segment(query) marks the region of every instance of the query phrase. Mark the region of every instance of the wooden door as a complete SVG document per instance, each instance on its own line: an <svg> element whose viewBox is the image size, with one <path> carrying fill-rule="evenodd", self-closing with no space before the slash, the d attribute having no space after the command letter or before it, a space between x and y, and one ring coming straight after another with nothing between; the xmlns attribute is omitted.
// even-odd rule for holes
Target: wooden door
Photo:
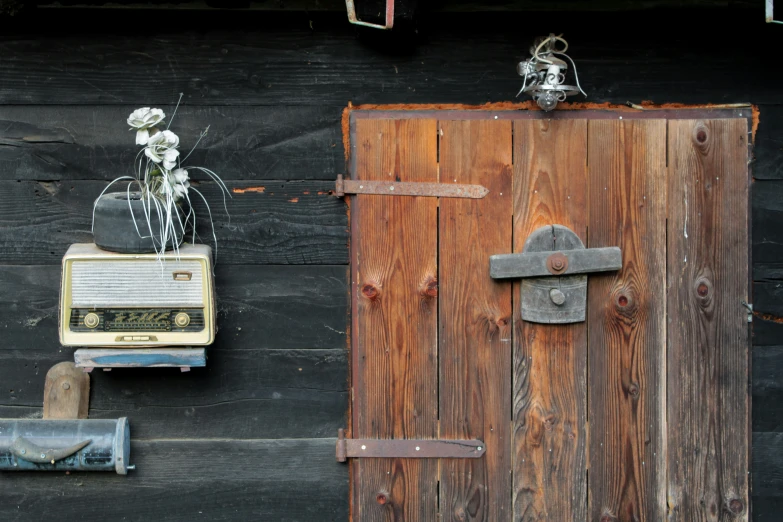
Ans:
<svg viewBox="0 0 783 522"><path fill-rule="evenodd" d="M366 440L481 440L487 448L482 458L352 458L351 499L353 521L575 521L748 520L749 419L748 382L748 167L748 118L737 110L663 111L636 113L600 111L527 112L519 111L378 111L358 109L350 112L351 176L355 180L483 185L490 192L482 199L363 194L351 197L352 303L352 406L349 438ZM586 322L543 325L521 320L520 281L494 280L489 275L489 256L520 251L532 231L555 223L571 228L588 248L618 246L623 251L621 271L588 275Z"/></svg>

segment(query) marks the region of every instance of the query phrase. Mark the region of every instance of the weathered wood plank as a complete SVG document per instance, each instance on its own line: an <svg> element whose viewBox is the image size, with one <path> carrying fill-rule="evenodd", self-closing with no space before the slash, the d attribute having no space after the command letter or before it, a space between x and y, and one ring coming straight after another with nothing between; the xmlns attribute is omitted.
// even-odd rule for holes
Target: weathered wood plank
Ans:
<svg viewBox="0 0 783 522"><path fill-rule="evenodd" d="M780 377L783 373L783 346L766 346L762 347L754 347L752 351L752 432L783 432L783 381Z"/></svg>
<svg viewBox="0 0 783 522"><path fill-rule="evenodd" d="M783 105L761 105L759 109L759 125L753 145L753 153L755 160L752 165L752 174L755 179L760 180L783 179Z"/></svg>
<svg viewBox="0 0 783 522"><path fill-rule="evenodd" d="M209 347L208 358L218 351L231 351L244 348L261 349L345 349L347 298L347 268L342 266L288 266L232 265L218 263L215 272L218 318L218 330L215 343ZM60 269L59 265L37 266L0 266L0 330L3 334L0 350L19 349L27 346L46 347L55 351L59 348L57 315L60 283Z"/></svg>
<svg viewBox="0 0 783 522"><path fill-rule="evenodd" d="M668 282L668 352L667 356L668 488L669 520L748 520L749 417L748 368L749 333L747 311L741 303L748 301L748 221L747 124L745 120L669 121L668 232L667 236Z"/></svg>
<svg viewBox="0 0 783 522"><path fill-rule="evenodd" d="M226 180L253 179L319 179L332 180L344 169L343 148L340 136L340 118L342 106L317 106L295 107L280 105L265 107L219 107L181 106L172 121L173 108L168 102L163 108L172 123L172 130L179 135L183 159L196 144L200 133L209 127L208 132L184 164L210 168ZM7 180L29 179L36 180L89 179L111 180L121 175L135 175L134 160L140 148L135 145L135 133L129 132L126 120L133 107L121 106L0 106L0 178Z"/></svg>
<svg viewBox="0 0 783 522"><path fill-rule="evenodd" d="M781 512L783 512L783 496L759 496L754 494L752 498L752 512L754 522L778 522ZM755 442L755 434L754 435ZM754 455L755 458L755 450Z"/></svg>
<svg viewBox="0 0 783 522"><path fill-rule="evenodd" d="M486 453L482 459L442 459L440 465L440 514L444 519L489 522L511 521L511 438L509 418L509 401L511 390L511 282L491 280L488 268L489 256L510 251L512 240L512 228L509 216L512 200L512 130L510 120L439 121L440 148L440 178L446 183L479 184L490 190L489 195L479 200L442 198L439 203L439 333L438 338L440 439L480 439L486 444Z"/></svg>
<svg viewBox="0 0 783 522"><path fill-rule="evenodd" d="M253 520L304 522L308 521L341 522L348 520L347 497L348 480L347 467L334 461L334 439L268 440L227 441L223 440L140 440L136 438L134 421L131 417L131 461L137 468L126 476L90 472L65 474L33 472L5 473L3 477L4 487L0 518L7 522L56 519L65 520L103 521L112 516L129 521L189 522L197 519L220 521Z"/></svg>
<svg viewBox="0 0 783 522"><path fill-rule="evenodd" d="M587 353L586 324L554 325L536 324L521 320L520 312L520 285L514 284L514 332L513 339L514 383L513 394L514 478L513 491L515 520L534 521L587 520L586 432L586 373ZM587 210L586 206L587 122L578 120L562 121L519 121L514 123L514 252L520 252L530 234L542 226L561 224L571 229L586 243Z"/></svg>
<svg viewBox="0 0 783 522"><path fill-rule="evenodd" d="M427 197L359 195L352 200L353 236L354 327L353 360L353 437L396 439L436 438L437 420L437 199ZM357 459L353 464L353 513L355 520L364 522L393 520L397 522L435 520L437 511L437 459ZM378 120L356 121L356 143L352 145L356 155L355 179L434 182L438 180L436 121L432 120Z"/></svg>
<svg viewBox="0 0 783 522"><path fill-rule="evenodd" d="M783 336L783 281L770 281L768 282L756 282L753 286L753 324L752 331L754 348L779 345Z"/></svg>
<svg viewBox="0 0 783 522"><path fill-rule="evenodd" d="M88 418L90 381L89 375L85 373L70 361L64 361L53 366L47 371L44 386L43 406L42 419L84 419Z"/></svg>
<svg viewBox="0 0 783 522"><path fill-rule="evenodd" d="M147 368L114 369L110 372L95 370L91 374L93 392L90 405L89 418L116 418L126 415L131 420L133 436L145 439L168 438L291 438L332 436L344 425L348 402L347 379L347 353L343 350L265 350L239 344L231 350L208 351L207 366L182 373L176 368ZM73 358L73 349L49 348L32 345L0 350L0 418L24 417L41 418L45 374L48 368L61 361Z"/></svg>
<svg viewBox="0 0 783 522"><path fill-rule="evenodd" d="M777 432L754 432L752 436L753 452L752 467L753 471L753 495L780 498L783 490L783 433ZM778 520L780 514L778 511Z"/></svg>
<svg viewBox="0 0 783 522"><path fill-rule="evenodd" d="M519 18L500 13L484 16L474 13L437 16L437 23L422 24L419 40L409 38L404 41L375 34L366 46L356 41L356 29L345 22L345 14L281 16L229 12L183 18L182 12L156 12L156 26L169 28L164 37L149 26L148 14L126 12L102 13L100 25L77 13L39 13L29 25L18 23L3 34L0 70L0 104L106 104L143 106L173 104L182 92L185 105L316 105L344 105L349 99L355 103L478 103L509 100L523 83L514 72L514 62L526 56L533 35L519 35ZM593 102L611 101L621 103L651 99L657 102L706 103L781 103L779 84L751 75L741 82L726 66L741 61L747 71L762 71L769 66L762 53L744 53L736 42L753 39L760 48L772 48L777 41L776 27L755 24L761 15L755 12L710 15L702 10L645 13L645 25L629 24L624 16L601 13L558 16L558 27L571 43L581 79ZM698 51L698 81L693 81L693 61L682 59L682 48ZM68 30L56 35L42 35L39 29L53 24ZM610 32L595 32L595 26L613 26ZM667 39L660 39L660 27L667 27ZM414 44L426 42L425 51L417 51ZM733 34L735 38L714 38L714 34ZM455 53L460 55L459 66L453 66Z"/></svg>
<svg viewBox="0 0 783 522"><path fill-rule="evenodd" d="M783 180L779 181L758 181L753 184L752 193L752 221L753 261L754 265L764 265L770 268L783 269L783 229L780 225L783 220Z"/></svg>
<svg viewBox="0 0 783 522"><path fill-rule="evenodd" d="M246 182L227 182L232 197L226 199L227 217L223 204L223 197L214 182L202 182L197 186L210 204L217 240L217 264L345 264L348 260L348 240L346 207L344 202L328 193L335 186L327 182L313 181L290 182L280 181ZM91 219L94 201L106 187L105 182L91 181L44 182L26 181L22 182L0 181L0 264L59 264L70 243L92 242ZM198 233L202 243L213 243L207 208L195 194L193 201L199 224ZM124 191L126 185L116 184L109 190Z"/></svg>
<svg viewBox="0 0 783 522"><path fill-rule="evenodd" d="M589 438L589 508L591 520L664 520L666 509L665 414L666 402L665 386L666 300L665 296L666 266L664 253L666 246L666 122L662 120L630 121L590 121L588 127L589 247L620 246L623 256L623 269L616 273L590 275L588 279L588 362L590 377L588 386Z"/></svg>

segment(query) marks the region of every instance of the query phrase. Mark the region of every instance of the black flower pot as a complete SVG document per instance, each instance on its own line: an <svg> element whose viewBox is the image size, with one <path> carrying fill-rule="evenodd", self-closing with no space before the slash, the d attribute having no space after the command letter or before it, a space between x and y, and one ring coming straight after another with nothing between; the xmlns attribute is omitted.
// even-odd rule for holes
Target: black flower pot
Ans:
<svg viewBox="0 0 783 522"><path fill-rule="evenodd" d="M140 192L115 192L102 195L95 205L93 229L94 241L97 246L105 250L121 253L150 253L162 250L164 246L160 231L160 223L163 216L159 216L155 207L151 209L148 223ZM172 249L183 241L183 232L178 221L175 226L176 232L173 237L170 231L164 250ZM178 205L180 220L184 224L184 216L182 210Z"/></svg>

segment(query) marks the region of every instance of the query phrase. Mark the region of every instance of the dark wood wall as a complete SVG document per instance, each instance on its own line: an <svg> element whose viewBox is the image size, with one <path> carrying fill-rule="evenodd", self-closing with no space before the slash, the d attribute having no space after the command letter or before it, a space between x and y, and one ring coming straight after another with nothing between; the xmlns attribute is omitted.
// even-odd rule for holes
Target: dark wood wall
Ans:
<svg viewBox="0 0 783 522"><path fill-rule="evenodd" d="M762 10L718 9L613 13L433 13L399 33L359 32L339 13L101 11L97 19L83 16L90 11L49 9L0 21L0 357L0 417L40 417L44 375L49 366L72 357L72 350L58 346L56 317L60 259L70 243L90 241L91 204L110 178L129 173L136 148L124 120L138 106L154 106L170 112L182 92L182 105L172 126L187 148L207 124L210 132L190 161L216 170L231 187L230 220L213 204L218 239L217 268L220 331L206 367L186 373L165 369L92 372L91 417L130 417L136 471L125 478L107 473L0 475L0 520L76 519L181 520L345 521L348 517L348 467L334 462L334 438L348 410L348 222L345 204L328 193L336 174L345 172L340 113L348 103L478 103L512 100L521 83L514 69L536 35L565 32L590 102L755 103L761 118L752 167L754 318L753 375L753 519L775 521L783 504L783 250L783 92L774 54L783 38L783 26L765 25ZM211 182L198 185L214 202L218 193Z"/></svg>

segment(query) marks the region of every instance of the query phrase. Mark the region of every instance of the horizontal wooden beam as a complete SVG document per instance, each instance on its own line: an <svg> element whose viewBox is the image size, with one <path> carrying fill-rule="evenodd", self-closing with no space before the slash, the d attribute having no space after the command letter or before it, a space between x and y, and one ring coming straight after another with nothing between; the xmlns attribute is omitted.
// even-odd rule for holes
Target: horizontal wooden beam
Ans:
<svg viewBox="0 0 783 522"><path fill-rule="evenodd" d="M130 418L133 439L180 438L288 438L333 436L344 423L348 402L347 378L347 353L343 350L266 350L238 344L233 351L208 351L208 365L182 374L178 368L149 368L113 369L108 373L96 369L90 373L94 393L90 403L90 418L114 418L125 416ZM73 358L73 350L32 347L0 350L0 380L4 386L0 393L0 418L40 417L42 410L42 396L45 370L58 362ZM334 444L328 452L333 455Z"/></svg>
<svg viewBox="0 0 783 522"><path fill-rule="evenodd" d="M218 330L215 343L208 348L210 360L217 353L245 348L255 350L284 348L295 349L345 349L348 300L347 266L288 266L232 265L218 263L215 269ZM60 280L60 265L0 266L0 330L3 334L0 350L22 350L26 347L56 352L61 348L58 340L57 317Z"/></svg>
<svg viewBox="0 0 783 522"><path fill-rule="evenodd" d="M210 168L226 180L309 179L334 180L335 174L343 169L344 159L340 122L343 105L294 107L283 105L260 107L216 107L180 106L172 122L174 98L160 105L172 123L171 130L178 134L183 157L190 154L185 164ZM92 179L109 180L134 173L134 159L140 148L134 144L135 136L128 128L126 121L132 106L0 106L0 164L3 168L0 178L10 180L30 179L42 181L70 179ZM207 134L199 142L199 134L208 128Z"/></svg>
<svg viewBox="0 0 783 522"><path fill-rule="evenodd" d="M292 182L259 180L226 182L231 195L225 199L214 182L202 182L196 185L210 204L217 246L213 242L213 230L209 223L210 212L198 196L193 194L191 200L196 210L198 241L212 246L217 264L348 264L348 222L345 202L329 194L334 187L334 183L315 181ZM94 201L106 187L106 182L91 181L45 182L23 181L0 181L0 221L3 225L0 229L0 264L59 264L67 248L73 243L92 242L91 219ZM206 178L195 171L191 173L192 182ZM116 191L126 191L126 184L119 183L114 186Z"/></svg>
<svg viewBox="0 0 783 522"><path fill-rule="evenodd" d="M195 520L293 520L348 521L348 467L334 461L334 439L242 440L141 440L137 435L137 422L131 417L131 462L137 466L126 478L109 473L20 473L8 478L9 485L4 485L0 519L12 520L21 518L35 520L59 519L64 520L84 518L87 505L97 519L102 519L104 513L125 514L128 519L179 522ZM52 494L41 495L42 487Z"/></svg>

